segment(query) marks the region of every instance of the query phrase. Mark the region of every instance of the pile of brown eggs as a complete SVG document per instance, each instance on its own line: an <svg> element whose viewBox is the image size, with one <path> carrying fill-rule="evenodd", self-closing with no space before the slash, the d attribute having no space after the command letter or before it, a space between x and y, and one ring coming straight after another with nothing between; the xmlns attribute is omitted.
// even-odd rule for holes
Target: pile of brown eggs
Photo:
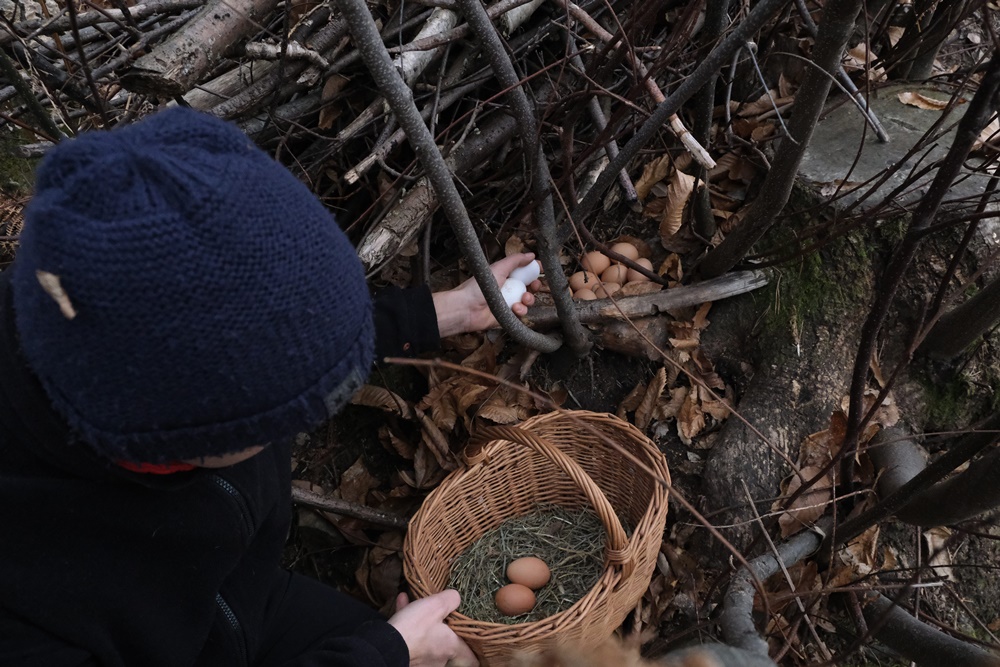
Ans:
<svg viewBox="0 0 1000 667"><path fill-rule="evenodd" d="M649 278L637 271L617 262L612 262L610 258L597 250L584 254L580 259L580 263L584 270L574 273L568 280L575 299L582 300L592 300L606 298L615 294L627 283L648 282ZM632 243L620 242L611 246L610 250L634 261L649 270L653 270L649 259L639 257L639 251Z"/></svg>
<svg viewBox="0 0 1000 667"><path fill-rule="evenodd" d="M499 589L495 596L495 603L500 612L508 616L517 616L530 612L536 602L535 592L549 582L551 575L550 570L544 561L536 557L522 557L511 562L506 570L507 578L512 582Z"/></svg>

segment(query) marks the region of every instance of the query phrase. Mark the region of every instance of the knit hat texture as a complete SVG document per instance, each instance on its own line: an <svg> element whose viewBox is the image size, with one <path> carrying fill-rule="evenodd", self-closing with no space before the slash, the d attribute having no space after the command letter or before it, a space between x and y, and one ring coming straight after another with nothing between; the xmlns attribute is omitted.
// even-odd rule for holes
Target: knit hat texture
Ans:
<svg viewBox="0 0 1000 667"><path fill-rule="evenodd" d="M16 324L25 358L59 411L86 442L107 458L153 463L225 454L292 436L313 427L337 411L365 381L374 355L374 336L370 300L361 263L331 214L294 176L258 148L236 127L191 109L175 108L110 132L89 132L54 148L39 167L35 197L27 209L21 245L11 270ZM39 282L37 271L55 274L76 314L71 320Z"/></svg>

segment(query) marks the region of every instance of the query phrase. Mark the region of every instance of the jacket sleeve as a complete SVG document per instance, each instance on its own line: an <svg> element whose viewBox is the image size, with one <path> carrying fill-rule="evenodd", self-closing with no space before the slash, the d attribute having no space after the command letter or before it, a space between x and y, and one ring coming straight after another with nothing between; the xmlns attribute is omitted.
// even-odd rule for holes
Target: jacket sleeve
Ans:
<svg viewBox="0 0 1000 667"><path fill-rule="evenodd" d="M99 667L97 660L86 650L73 646L42 630L33 625L21 621L0 610L0 665L7 667L37 667L41 665L48 667Z"/></svg>
<svg viewBox="0 0 1000 667"><path fill-rule="evenodd" d="M376 361L388 356L413 357L420 353L437 349L440 341L436 312L429 287L425 285L407 289L392 287L382 289L374 296L374 320L376 335Z"/></svg>
<svg viewBox="0 0 1000 667"><path fill-rule="evenodd" d="M281 665L284 667L407 667L409 663L409 651L401 635L388 623L382 620L367 621L359 626L352 635L346 636L325 638L301 655Z"/></svg>

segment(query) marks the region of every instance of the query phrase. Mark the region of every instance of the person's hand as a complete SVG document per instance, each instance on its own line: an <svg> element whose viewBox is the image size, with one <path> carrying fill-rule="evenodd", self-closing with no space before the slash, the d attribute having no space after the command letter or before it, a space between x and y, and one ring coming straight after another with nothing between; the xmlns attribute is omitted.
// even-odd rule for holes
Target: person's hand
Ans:
<svg viewBox="0 0 1000 667"><path fill-rule="evenodd" d="M437 316L439 332L442 338L460 333L480 331L494 327L498 324L487 304L484 296L475 278L470 278L454 289L432 294ZM498 283L501 287L512 271L519 267L528 265L534 258L534 253L519 253L507 257L492 264L490 269ZM521 302L513 305L512 310L516 316L524 316L535 300L533 292L540 288L541 283L537 280L527 286L528 290L522 297Z"/></svg>
<svg viewBox="0 0 1000 667"><path fill-rule="evenodd" d="M474 653L444 622L444 618L460 605L460 594L454 590L447 590L410 603L406 593L400 593L396 601L396 612L388 621L401 634L409 649L411 667L477 667L479 663Z"/></svg>

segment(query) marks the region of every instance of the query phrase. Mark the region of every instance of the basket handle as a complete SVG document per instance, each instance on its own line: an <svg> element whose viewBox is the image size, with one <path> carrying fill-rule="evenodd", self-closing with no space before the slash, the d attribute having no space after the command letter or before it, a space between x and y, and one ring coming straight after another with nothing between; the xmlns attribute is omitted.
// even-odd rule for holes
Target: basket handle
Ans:
<svg viewBox="0 0 1000 667"><path fill-rule="evenodd" d="M517 427L501 425L481 428L476 435L476 442L465 449L464 457L470 466L488 458L484 452L484 446L487 441L504 440L520 444L542 455L570 477L577 486L587 497L605 529L608 537L605 553L606 564L622 566L624 578L630 577L635 565L635 559L632 547L618 517L604 493L588 474L573 459L560 449L531 432Z"/></svg>

